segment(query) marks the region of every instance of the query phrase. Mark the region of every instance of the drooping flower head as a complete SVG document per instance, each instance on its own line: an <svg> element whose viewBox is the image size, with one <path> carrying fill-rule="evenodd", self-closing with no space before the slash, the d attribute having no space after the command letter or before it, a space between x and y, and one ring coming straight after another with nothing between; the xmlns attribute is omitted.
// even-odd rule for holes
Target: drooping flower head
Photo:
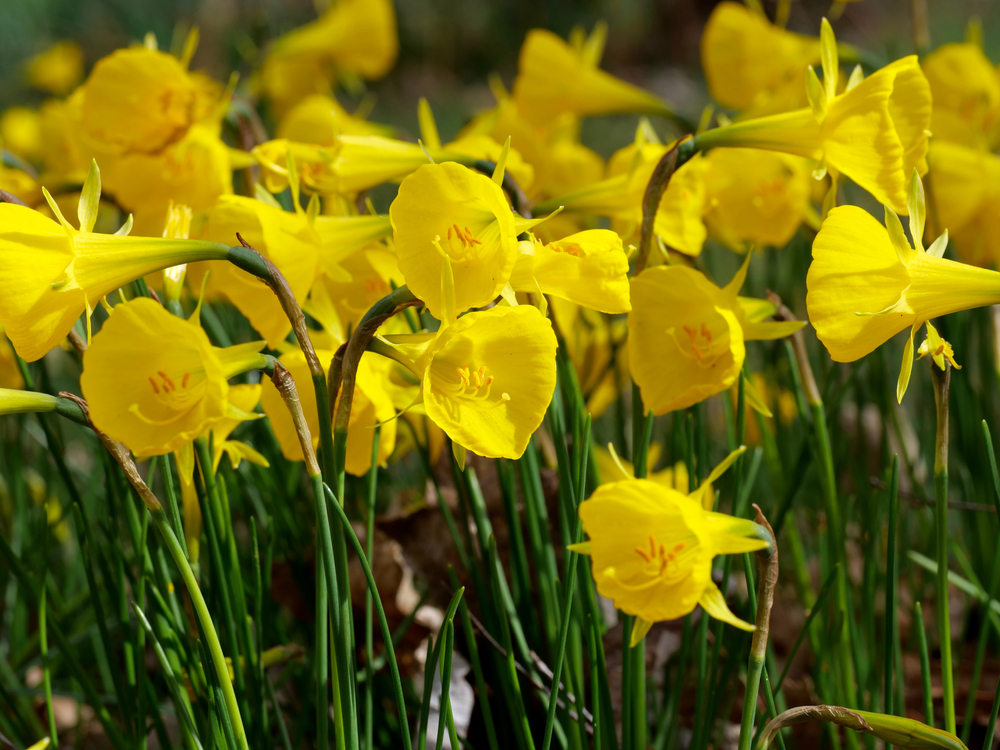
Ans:
<svg viewBox="0 0 1000 750"><path fill-rule="evenodd" d="M775 310L770 303L737 296L746 276L748 259L731 282L721 289L696 270L683 266L660 266L646 269L631 281L632 310L628 319L630 368L646 408L658 415L690 406L730 387L743 367L746 340L769 340L783 337L802 327L800 322L764 322Z"/></svg>
<svg viewBox="0 0 1000 750"><path fill-rule="evenodd" d="M1000 273L942 258L948 242L947 231L925 250L922 239L925 213L923 187L915 174L910 189L910 230L916 246L911 246L894 211L885 206L885 227L859 206L842 206L831 210L813 244L813 260L807 276L807 305L810 321L834 361L848 362L860 359L901 331L910 328L896 394L901 401L910 377L914 353L913 336L925 322L946 314L1000 302Z"/></svg>
<svg viewBox="0 0 1000 750"><path fill-rule="evenodd" d="M123 229L123 234L107 235L93 233L100 193L100 176L95 162L84 186L78 210L80 230L65 219L53 201L49 204L59 221L53 220L34 210L10 203L0 204L0 287L5 291L0 297L0 322L19 354L28 361L38 360L65 337L81 314L94 308L103 296L148 273L190 261L227 258L228 246L210 242L179 239L126 237L130 221Z"/></svg>
<svg viewBox="0 0 1000 750"><path fill-rule="evenodd" d="M225 348L214 347L194 317L187 321L170 314L151 298L140 298L116 306L84 355L81 387L88 402L93 423L110 437L126 445L138 456L159 455L177 450L183 444L200 436L227 417L244 418L248 416L230 404L228 379L247 370L263 366L262 341Z"/></svg>
<svg viewBox="0 0 1000 750"><path fill-rule="evenodd" d="M410 290L424 302L435 317L443 318L442 279L445 258L449 260L454 276L455 303L457 312L486 305L498 296L507 284L518 255L517 235L536 222L523 221L513 213L501 188L490 178L456 163L425 164L402 182L397 196L389 208L400 269Z"/></svg>
<svg viewBox="0 0 1000 750"><path fill-rule="evenodd" d="M926 157L931 114L931 89L914 55L890 64L862 81L858 67L842 93L837 92L839 62L836 44L830 24L824 20L821 35L824 79L822 85L811 68L806 82L810 108L738 122L696 134L695 141L699 149L721 146L767 149L803 156L818 162L818 175L827 169L846 176L900 213L906 212L906 189L910 173L916 168L921 175L927 171Z"/></svg>
<svg viewBox="0 0 1000 750"><path fill-rule="evenodd" d="M745 630L755 629L734 615L711 578L712 562L717 555L756 551L767 547L767 542L760 538L757 525L748 520L706 510L701 499L706 489L746 449L739 449L724 461L694 493L687 494L654 481L643 479L630 479L603 484L580 506L579 513L589 540L572 548L591 557L592 572L599 594L612 600L617 608L638 618L630 645L635 646L644 636L653 622L682 618L700 604L710 616Z"/></svg>

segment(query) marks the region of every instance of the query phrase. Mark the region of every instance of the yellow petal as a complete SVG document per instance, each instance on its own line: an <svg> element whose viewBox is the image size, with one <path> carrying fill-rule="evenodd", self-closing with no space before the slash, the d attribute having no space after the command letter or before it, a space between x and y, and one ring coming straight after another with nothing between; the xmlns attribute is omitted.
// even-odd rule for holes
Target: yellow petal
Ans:
<svg viewBox="0 0 1000 750"><path fill-rule="evenodd" d="M633 623L631 633L630 642L629 647L633 648L643 640L651 628L653 623L640 617L636 617Z"/></svg>
<svg viewBox="0 0 1000 750"><path fill-rule="evenodd" d="M507 282L518 254L514 217L502 190L487 177L454 163L426 164L403 181L390 209L399 266L411 291L424 302L435 317L442 318L441 280L444 254L450 258L454 275L457 312L486 305L497 297Z"/></svg>
<svg viewBox="0 0 1000 750"><path fill-rule="evenodd" d="M740 619L733 614L726 603L725 598L713 582L709 582L706 586L699 602L707 614L716 619L745 631L751 632L755 630L755 626Z"/></svg>
<svg viewBox="0 0 1000 750"><path fill-rule="evenodd" d="M551 399L556 380L555 362L556 340L550 324L534 307L522 305L517 307L503 306L466 314L442 331L429 352L429 363L423 378L424 406L427 415L457 443L482 456L518 458L523 454L530 436L539 426Z"/></svg>

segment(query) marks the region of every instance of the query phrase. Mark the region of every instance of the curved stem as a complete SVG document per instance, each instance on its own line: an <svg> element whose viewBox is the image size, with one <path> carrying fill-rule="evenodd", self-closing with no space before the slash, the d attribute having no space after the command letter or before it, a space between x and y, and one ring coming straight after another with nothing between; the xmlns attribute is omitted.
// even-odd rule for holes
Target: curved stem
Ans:
<svg viewBox="0 0 1000 750"><path fill-rule="evenodd" d="M698 149L694 139L688 138L678 142L662 156L653 172L644 194L642 207L643 213L640 242L632 275L638 275L643 271L648 261L651 248L656 216L661 200L674 173L695 155Z"/></svg>
<svg viewBox="0 0 1000 750"><path fill-rule="evenodd" d="M774 593L778 576L778 549L770 527L759 508L755 505L757 512L756 522L771 533L771 546L757 553L759 571L757 616L749 660L745 693L738 748L742 750L749 750L751 744L760 679L766 656L770 617Z"/></svg>

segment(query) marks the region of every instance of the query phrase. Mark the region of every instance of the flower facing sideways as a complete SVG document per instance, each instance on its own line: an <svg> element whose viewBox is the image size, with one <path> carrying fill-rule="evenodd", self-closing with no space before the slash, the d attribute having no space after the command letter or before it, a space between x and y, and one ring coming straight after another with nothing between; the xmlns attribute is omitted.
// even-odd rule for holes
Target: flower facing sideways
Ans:
<svg viewBox="0 0 1000 750"><path fill-rule="evenodd" d="M744 282L750 254L732 281L723 288L718 287L699 272L685 266L660 266L647 269L631 282L632 311L628 318L630 368L646 408L658 415L690 406L730 387L743 366L746 340L770 340L787 336L803 326L803 322L763 322L775 311L770 303L737 296Z"/></svg>
<svg viewBox="0 0 1000 750"><path fill-rule="evenodd" d="M176 450L227 418L253 418L230 403L228 379L242 372L265 365L261 341L224 348L214 347L195 319L186 321L169 313L151 298L140 298L116 306L84 355L81 387L88 402L93 423L110 437L124 444L140 457L159 455Z"/></svg>
<svg viewBox="0 0 1000 750"><path fill-rule="evenodd" d="M92 232L100 196L100 175L94 162L84 186L78 211L80 230L74 228L61 214L53 201L49 203L58 221L26 207L8 203L0 204L0 289L0 322L20 356L31 362L39 359L64 338L82 313L92 310L105 295L146 274L190 261L227 258L229 247L218 243L180 239L133 237L126 236L130 222L116 235L105 235Z"/></svg>
<svg viewBox="0 0 1000 750"><path fill-rule="evenodd" d="M831 210L813 244L813 260L807 276L807 307L811 323L834 361L847 362L858 360L901 331L910 328L897 389L900 402L908 384L913 360L913 337L921 325L938 316L1000 302L1000 273L942 258L947 245L947 231L925 250L922 240L925 211L922 183L914 174L910 194L910 228L917 247L910 246L897 215L887 206L885 227L860 207L844 206Z"/></svg>
<svg viewBox="0 0 1000 750"><path fill-rule="evenodd" d="M687 494L650 480L629 479L601 485L578 509L589 540L570 549L590 556L594 580L601 595L613 600L617 608L638 618L634 628L630 645L634 646L645 636L653 622L682 618L700 604L710 616L750 632L755 628L734 615L711 578L712 562L717 555L757 551L768 546L754 522L704 509L702 498L706 486L715 481L745 449L741 448L730 455L694 493Z"/></svg>
<svg viewBox="0 0 1000 750"><path fill-rule="evenodd" d="M694 141L700 150L720 146L757 148L796 154L817 161L820 175L827 169L846 176L900 213L905 213L907 177L915 167L921 174L927 171L926 157L931 116L931 94L929 85L914 55L900 59L861 80L858 67L843 93L838 93L839 64L835 39L829 23L824 20L821 35L824 82L810 69L806 85L811 107L780 114L737 122L697 134Z"/></svg>

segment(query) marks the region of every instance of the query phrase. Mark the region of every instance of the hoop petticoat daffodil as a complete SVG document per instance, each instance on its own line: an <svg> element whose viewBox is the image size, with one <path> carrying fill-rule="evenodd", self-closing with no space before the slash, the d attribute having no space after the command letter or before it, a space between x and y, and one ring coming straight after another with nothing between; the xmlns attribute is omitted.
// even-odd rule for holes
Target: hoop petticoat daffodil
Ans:
<svg viewBox="0 0 1000 750"><path fill-rule="evenodd" d="M700 604L712 617L750 632L755 628L734 615L711 578L712 560L718 555L758 551L768 546L756 524L748 520L704 509L702 494L746 449L742 447L729 455L693 493L687 494L647 479L629 479L601 485L578 509L589 541L570 546L573 551L590 556L593 575L599 594L613 600L616 608L637 618L629 646L634 646L645 636L653 622L676 619L691 612Z"/></svg>
<svg viewBox="0 0 1000 750"><path fill-rule="evenodd" d="M438 333L386 336L379 351L397 360L422 379L421 400L426 415L452 439L454 445L485 457L520 458L545 415L556 385L555 358L557 343L551 324L535 307L524 305L513 307L500 305L480 312L471 312L442 327Z"/></svg>
<svg viewBox="0 0 1000 750"><path fill-rule="evenodd" d="M646 409L658 415L690 406L730 387L741 370L745 356L745 340L777 340L803 327L805 322L763 322L776 311L772 304L757 299L739 297L738 293L744 282L750 257L749 252L746 261L730 283L720 289L698 271L685 266L660 266L648 268L630 282L632 310L628 318L630 368Z"/></svg>
<svg viewBox="0 0 1000 750"><path fill-rule="evenodd" d="M516 291L550 294L599 311L612 314L628 312L631 308L629 301L628 262L620 237L611 230L596 229L580 232L550 243L542 243L536 239L519 242L519 254L510 278L511 287Z"/></svg>
<svg viewBox="0 0 1000 750"><path fill-rule="evenodd" d="M708 19L701 40L701 62L712 98L723 106L739 110L760 109L777 103L774 98L795 108L805 103L803 85L807 66L820 61L820 39L788 31L771 23L762 11L739 3L726 1L717 5Z"/></svg>
<svg viewBox="0 0 1000 750"><path fill-rule="evenodd" d="M844 206L832 209L813 242L813 260L807 276L807 306L810 321L835 362L850 362L861 358L904 329L910 328L896 394L900 402L908 384L913 358L913 337L921 325L933 318L966 309L1000 303L1000 273L942 258L948 239L947 231L928 248L923 247L924 195L919 177L914 173L910 193L910 228L917 247L909 245L900 221L890 207L885 207L886 227L858 206Z"/></svg>
<svg viewBox="0 0 1000 750"><path fill-rule="evenodd" d="M905 213L907 177L916 168L920 174L927 172L926 156L931 115L931 90L915 56L904 57L860 81L860 67L851 78L844 93L837 93L838 61L836 44L830 24L824 20L821 35L824 80L822 85L811 67L806 82L811 107L777 115L742 121L695 135L695 146L700 150L717 147L747 147L780 151L810 158L819 164L817 174L822 175L827 167L849 178L900 213Z"/></svg>
<svg viewBox="0 0 1000 750"><path fill-rule="evenodd" d="M580 116L619 113L636 113L672 116L672 109L659 97L600 70L598 66L607 32L606 25L599 25L580 48L575 48L550 31L539 29L530 30L520 51L518 73L513 86L513 99L524 116L541 128L551 127L553 119L565 114Z"/></svg>
<svg viewBox="0 0 1000 750"><path fill-rule="evenodd" d="M189 322L170 314L151 298L139 298L116 306L84 355L81 387L90 407L91 421L103 432L141 457L159 455L176 450L226 418L244 419L257 418L230 404L228 379L240 373L266 365L262 341L222 348L213 346L193 315Z"/></svg>
<svg viewBox="0 0 1000 750"><path fill-rule="evenodd" d="M505 289L518 256L518 234L543 221L523 219L513 212L497 181L454 162L438 164L425 164L403 180L389 211L399 266L409 289L424 302L432 315L443 320L442 276L445 260L449 260L454 277L455 311L460 312L490 303ZM502 177L503 155L496 170Z"/></svg>
<svg viewBox="0 0 1000 750"><path fill-rule="evenodd" d="M95 234L93 230L100 194L100 175L94 162L84 185L78 211L80 230L74 228L63 216L46 191L46 196L58 222L26 207L8 203L0 204L0 289L0 322L20 356L29 361L38 360L65 337L81 314L94 308L102 297L129 282L160 269L196 260L225 259L230 251L227 245L204 241L126 236L131 225L131 220L115 235Z"/></svg>

